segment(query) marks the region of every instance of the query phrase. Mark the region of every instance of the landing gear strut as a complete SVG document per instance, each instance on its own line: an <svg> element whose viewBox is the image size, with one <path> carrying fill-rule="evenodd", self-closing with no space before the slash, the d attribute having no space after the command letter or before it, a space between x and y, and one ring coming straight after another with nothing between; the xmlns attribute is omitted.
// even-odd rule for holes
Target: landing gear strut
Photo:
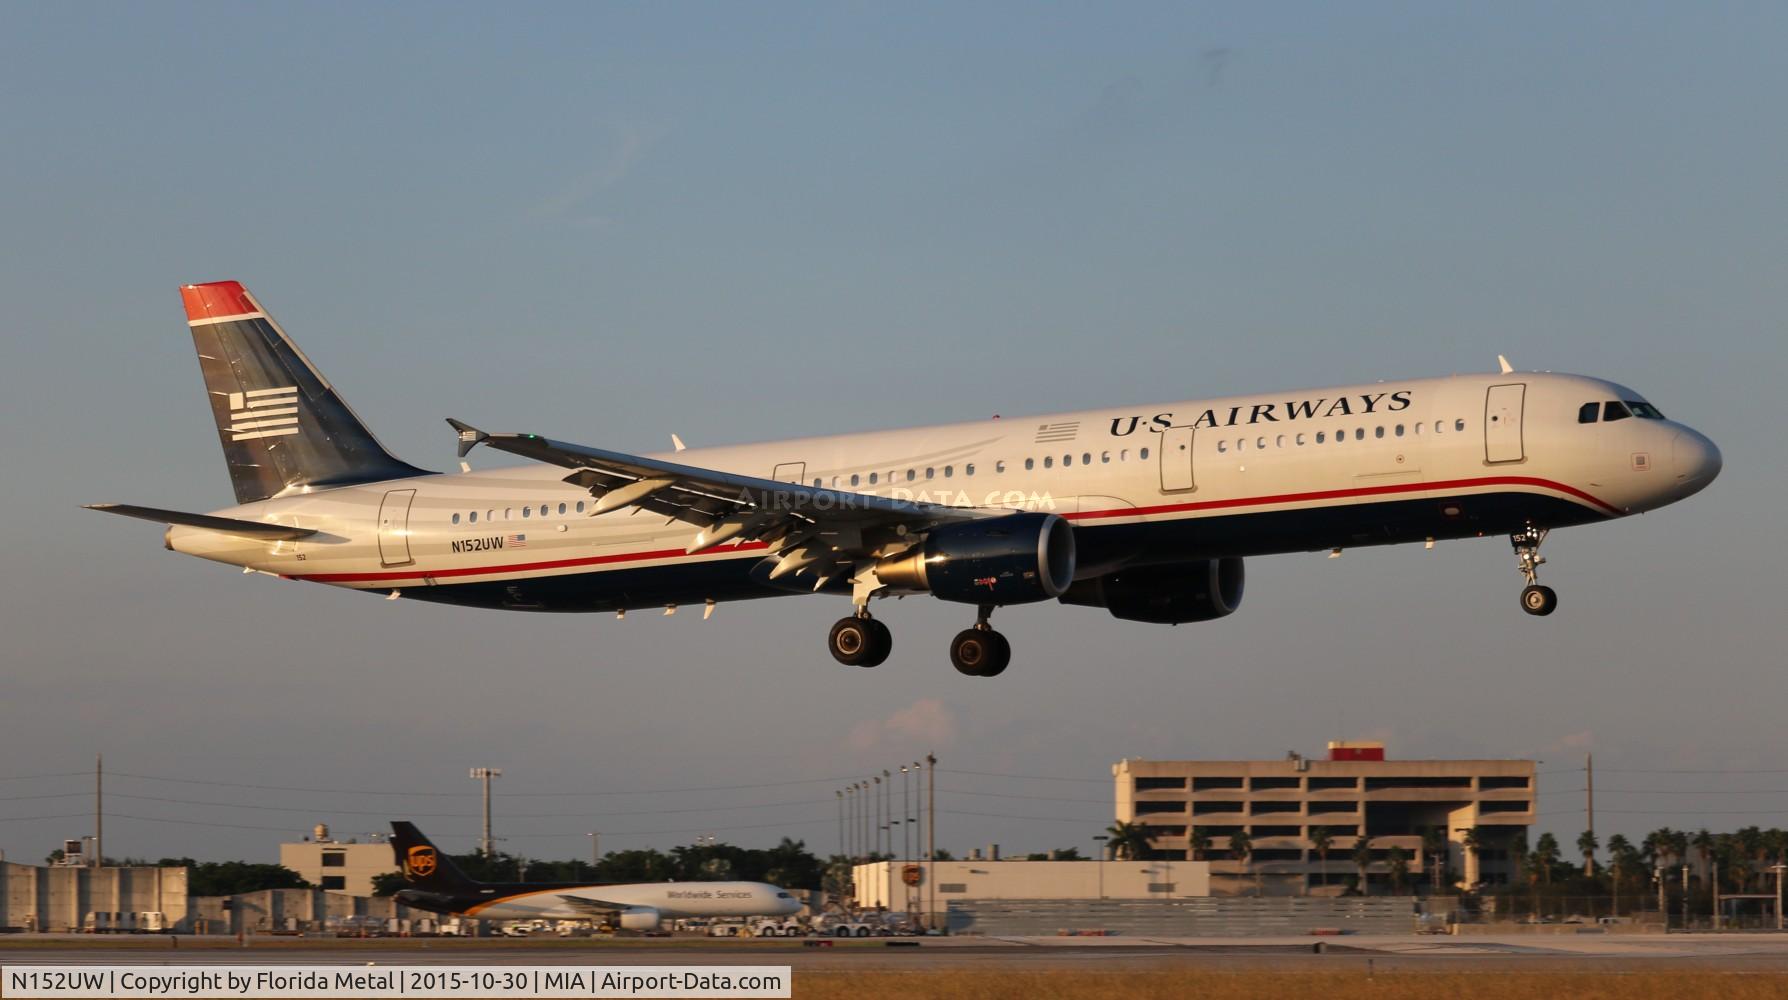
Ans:
<svg viewBox="0 0 1788 1000"><path fill-rule="evenodd" d="M980 605L976 625L959 633L952 641L950 651L952 663L958 671L968 676L991 677L1000 675L1010 663L1011 647L1002 634L992 629L988 621L993 609L992 605Z"/></svg>
<svg viewBox="0 0 1788 1000"><path fill-rule="evenodd" d="M1550 615L1557 607L1558 599L1554 589L1537 583L1537 568L1547 561L1538 554L1540 546L1547 534L1547 530L1529 525L1525 529L1511 534L1511 544L1518 558L1521 571L1527 580L1527 585L1521 593L1521 604L1524 611L1531 615L1540 616Z"/></svg>
<svg viewBox="0 0 1788 1000"><path fill-rule="evenodd" d="M884 662L891 653L892 641L891 633L887 626L870 616L866 608L858 611L855 615L841 619L833 625L829 635L828 648L832 656L840 663L848 666L875 667Z"/></svg>

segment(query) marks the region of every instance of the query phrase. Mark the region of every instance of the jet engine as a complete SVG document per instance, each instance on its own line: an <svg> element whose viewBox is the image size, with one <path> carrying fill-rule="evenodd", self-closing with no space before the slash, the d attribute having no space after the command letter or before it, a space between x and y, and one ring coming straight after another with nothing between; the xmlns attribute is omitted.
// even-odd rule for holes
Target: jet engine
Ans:
<svg viewBox="0 0 1788 1000"><path fill-rule="evenodd" d="M1004 605L1042 601L1064 594L1072 585L1076 558L1075 540L1070 525L1056 514L1025 512L944 526L931 531L915 549L882 560L876 565L877 579L895 588L927 592L941 599L972 604Z"/></svg>
<svg viewBox="0 0 1788 1000"><path fill-rule="evenodd" d="M660 912L652 907L633 907L620 912L618 916L619 927L624 930L649 931L657 929L660 922Z"/></svg>
<svg viewBox="0 0 1788 1000"><path fill-rule="evenodd" d="M1116 618L1138 622L1177 624L1212 620L1232 614L1239 606L1245 586L1244 562L1239 556L1120 571L1077 582L1059 598L1062 603L1105 608Z"/></svg>

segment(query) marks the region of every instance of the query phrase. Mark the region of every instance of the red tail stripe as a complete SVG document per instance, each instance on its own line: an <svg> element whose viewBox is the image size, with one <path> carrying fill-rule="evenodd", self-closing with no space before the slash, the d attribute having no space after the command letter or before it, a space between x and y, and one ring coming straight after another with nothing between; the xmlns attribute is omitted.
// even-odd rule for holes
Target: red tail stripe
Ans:
<svg viewBox="0 0 1788 1000"><path fill-rule="evenodd" d="M256 312L260 311L241 284L234 280L182 286L180 290L187 317L191 321Z"/></svg>

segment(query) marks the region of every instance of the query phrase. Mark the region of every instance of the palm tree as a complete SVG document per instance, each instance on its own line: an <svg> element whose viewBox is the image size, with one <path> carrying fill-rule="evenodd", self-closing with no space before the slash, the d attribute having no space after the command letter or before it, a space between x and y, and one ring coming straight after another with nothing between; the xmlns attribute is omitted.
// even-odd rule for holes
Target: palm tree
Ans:
<svg viewBox="0 0 1788 1000"><path fill-rule="evenodd" d="M1250 836L1245 829L1239 829L1229 837L1228 852L1232 858L1240 864L1245 872L1249 867L1249 861L1254 849ZM1256 871L1256 890L1259 895L1259 873Z"/></svg>
<svg viewBox="0 0 1788 1000"><path fill-rule="evenodd" d="M1475 825L1466 830L1463 837L1462 844L1477 869L1479 883L1484 880L1480 856L1480 851L1486 844L1486 835L1483 827Z"/></svg>
<svg viewBox="0 0 1788 1000"><path fill-rule="evenodd" d="M1189 831L1188 841L1191 854L1191 861L1203 860L1212 848L1212 840L1208 833L1202 828L1192 827Z"/></svg>
<svg viewBox="0 0 1788 1000"><path fill-rule="evenodd" d="M1715 839L1705 827L1695 833L1689 843L1696 852L1700 860L1701 870L1704 874L1710 872L1710 865L1715 843Z"/></svg>
<svg viewBox="0 0 1788 1000"><path fill-rule="evenodd" d="M1388 853L1389 875L1394 895L1400 895L1405 880L1409 872L1409 856L1401 847L1393 846Z"/></svg>
<svg viewBox="0 0 1788 1000"><path fill-rule="evenodd" d="M1437 894L1441 887L1441 875L1445 866L1448 843L1445 826L1435 825L1425 828L1422 835L1422 848L1425 860L1431 871L1431 880L1433 891Z"/></svg>
<svg viewBox="0 0 1788 1000"><path fill-rule="evenodd" d="M1616 833L1609 838L1607 845L1610 856L1609 871L1612 900L1610 916L1619 916L1618 906L1621 883L1630 865L1630 857L1633 852L1631 845L1623 835Z"/></svg>
<svg viewBox="0 0 1788 1000"><path fill-rule="evenodd" d="M1594 877L1594 854L1599 845L1598 839L1592 830L1585 830L1577 840L1577 846L1584 859L1584 865L1583 870L1586 877Z"/></svg>
<svg viewBox="0 0 1788 1000"><path fill-rule="evenodd" d="M1307 831L1307 837L1319 859L1319 884L1326 888L1326 864L1328 852L1332 844L1332 835L1326 826L1317 825L1309 827Z"/></svg>
<svg viewBox="0 0 1788 1000"><path fill-rule="evenodd" d="M1147 827L1140 823L1115 820L1113 824L1106 829L1109 839L1108 845L1114 860L1139 860L1145 858L1153 848Z"/></svg>
<svg viewBox="0 0 1788 1000"><path fill-rule="evenodd" d="M1351 854L1351 859L1358 871L1358 882L1361 895L1369 895L1368 867L1373 861L1372 849L1370 845L1370 838L1361 834L1357 839Z"/></svg>
<svg viewBox="0 0 1788 1000"><path fill-rule="evenodd" d="M1552 833L1548 832L1541 835L1536 845L1534 853L1535 858L1538 863L1543 881L1549 888L1552 871L1560 856L1560 848L1556 838Z"/></svg>

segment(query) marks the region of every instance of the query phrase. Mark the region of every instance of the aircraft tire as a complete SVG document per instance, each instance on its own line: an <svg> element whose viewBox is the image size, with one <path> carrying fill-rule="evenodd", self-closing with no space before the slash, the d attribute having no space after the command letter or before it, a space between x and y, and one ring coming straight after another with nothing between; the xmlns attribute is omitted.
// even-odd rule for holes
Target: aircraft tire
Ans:
<svg viewBox="0 0 1788 1000"><path fill-rule="evenodd" d="M1522 610L1531 615L1544 616L1552 614L1557 609L1558 599L1554 590L1547 586L1535 584L1524 588L1521 595Z"/></svg>
<svg viewBox="0 0 1788 1000"><path fill-rule="evenodd" d="M828 648L834 659L846 666L873 666L880 661L874 659L876 645L871 620L852 616L841 619L834 624L829 633Z"/></svg>

